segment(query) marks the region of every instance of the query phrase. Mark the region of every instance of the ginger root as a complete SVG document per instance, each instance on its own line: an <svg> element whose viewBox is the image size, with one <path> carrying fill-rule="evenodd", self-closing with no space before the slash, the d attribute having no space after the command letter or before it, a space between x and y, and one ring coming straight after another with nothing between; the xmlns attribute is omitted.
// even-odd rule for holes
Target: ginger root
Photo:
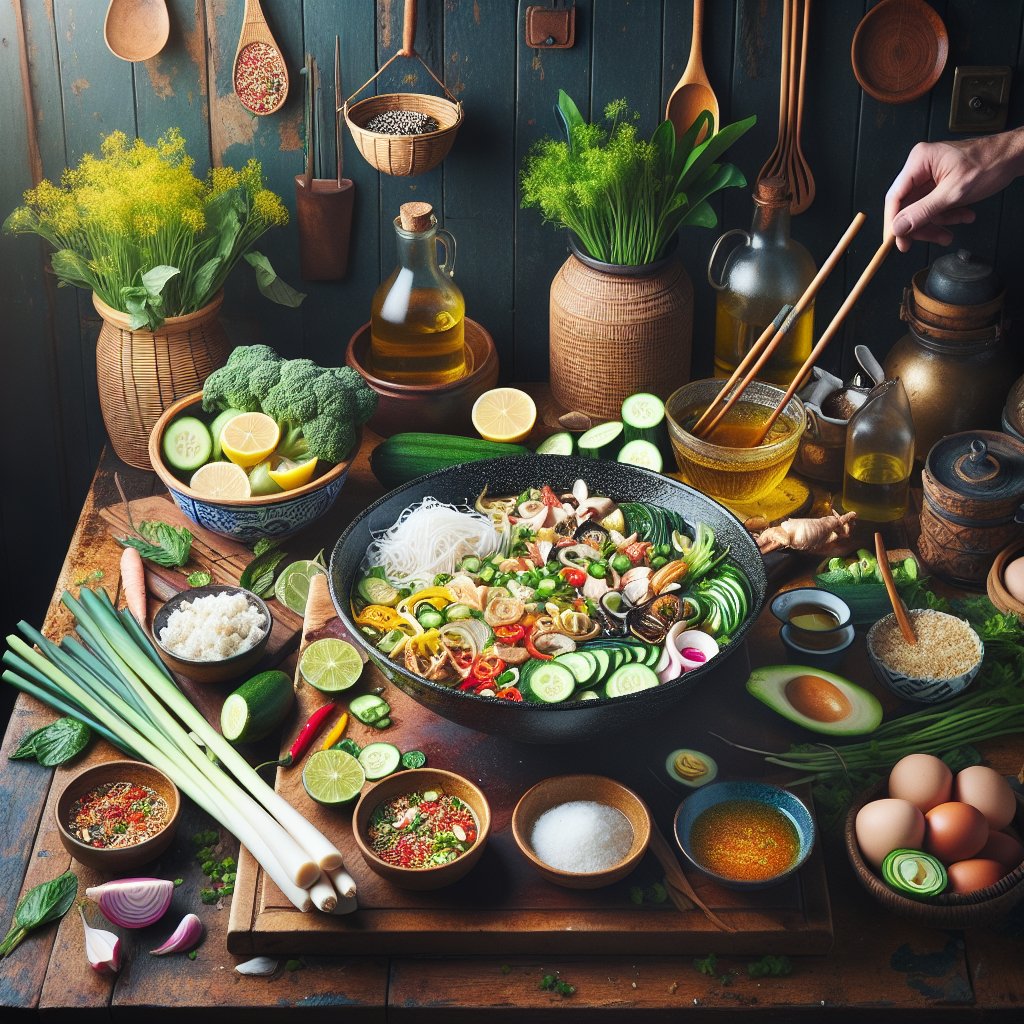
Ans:
<svg viewBox="0 0 1024 1024"><path fill-rule="evenodd" d="M857 514L852 511L843 514L833 513L820 518L789 519L778 525L761 531L756 538L759 549L764 554L785 547L798 551L814 553L823 553L830 546L840 540L849 537Z"/></svg>

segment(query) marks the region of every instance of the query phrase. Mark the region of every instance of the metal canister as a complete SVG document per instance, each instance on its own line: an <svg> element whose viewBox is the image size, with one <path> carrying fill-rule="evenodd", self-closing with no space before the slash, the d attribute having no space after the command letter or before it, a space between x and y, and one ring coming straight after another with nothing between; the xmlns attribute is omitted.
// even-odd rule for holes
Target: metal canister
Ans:
<svg viewBox="0 0 1024 1024"><path fill-rule="evenodd" d="M806 411L806 429L801 438L793 468L806 477L823 482L838 484L843 478L846 435L849 418L865 401L869 389L852 385L848 386L838 377L815 366L809 383L799 392Z"/></svg>
<svg viewBox="0 0 1024 1024"><path fill-rule="evenodd" d="M944 437L929 450L922 476L924 495L920 523L919 555L932 571L950 581L980 588L997 553L1009 544L1024 537L1024 444L1006 434L994 431L968 431Z"/></svg>

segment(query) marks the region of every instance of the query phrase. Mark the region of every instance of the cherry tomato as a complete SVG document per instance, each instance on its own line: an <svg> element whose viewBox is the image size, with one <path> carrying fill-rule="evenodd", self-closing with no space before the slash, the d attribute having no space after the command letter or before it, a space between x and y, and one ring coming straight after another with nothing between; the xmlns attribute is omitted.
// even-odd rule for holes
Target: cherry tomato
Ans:
<svg viewBox="0 0 1024 1024"><path fill-rule="evenodd" d="M580 587L586 582L587 576L586 572L581 569L570 567L566 567L561 570L561 574L569 585L575 587Z"/></svg>
<svg viewBox="0 0 1024 1024"><path fill-rule="evenodd" d="M497 697L503 699L511 700L515 702L522 702L523 698L519 690L515 687L507 687L497 691L495 695Z"/></svg>
<svg viewBox="0 0 1024 1024"><path fill-rule="evenodd" d="M523 639L525 635L525 630L523 626L519 624L512 624L508 625L502 625L495 628L495 635L503 644L510 645L514 644Z"/></svg>

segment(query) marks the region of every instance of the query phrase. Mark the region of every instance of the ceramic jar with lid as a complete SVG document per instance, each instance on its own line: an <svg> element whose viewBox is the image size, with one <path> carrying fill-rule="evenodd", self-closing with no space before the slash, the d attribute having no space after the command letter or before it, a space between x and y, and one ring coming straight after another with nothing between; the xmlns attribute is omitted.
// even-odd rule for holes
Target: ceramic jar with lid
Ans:
<svg viewBox="0 0 1024 1024"><path fill-rule="evenodd" d="M1024 443L997 431L968 431L945 437L930 449L922 475L923 497L920 524L919 554L932 571L945 578L967 586L982 587L996 554L1009 544L1024 537Z"/></svg>
<svg viewBox="0 0 1024 1024"><path fill-rule="evenodd" d="M900 376L907 392L914 420L918 461L946 434L977 428L997 427L1010 382L1018 375L1017 358L1004 342L1003 291L990 264L974 258L966 249L938 258L930 267L915 274L910 288L905 289L900 315L908 326L908 333L896 343L883 363L887 377Z"/></svg>

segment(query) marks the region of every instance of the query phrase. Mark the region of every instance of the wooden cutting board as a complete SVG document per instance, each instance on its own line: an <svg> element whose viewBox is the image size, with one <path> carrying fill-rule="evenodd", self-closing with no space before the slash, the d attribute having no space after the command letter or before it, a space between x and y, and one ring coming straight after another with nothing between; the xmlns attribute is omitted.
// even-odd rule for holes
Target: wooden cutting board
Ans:
<svg viewBox="0 0 1024 1024"><path fill-rule="evenodd" d="M358 885L358 911L341 917L295 911L243 847L230 915L227 946L234 954L292 956L303 954L588 954L743 953L827 953L834 933L820 845L797 877L778 887L754 893L735 893L687 872L701 899L737 931L721 932L698 909L680 913L669 903L635 905L629 888L660 881L664 873L650 853L631 877L613 887L592 891L562 889L543 880L519 852L511 835L510 814L522 793L540 779L554 774L595 771L625 781L645 799L666 836L671 836L673 810L689 791L669 783L662 767L667 753L681 745L709 749L706 734L697 734L694 721L721 719L724 710L737 701L746 676L745 664L731 683L640 733L578 746L526 746L466 729L434 715L388 683L370 663L346 699L383 685L394 725L382 732L351 720L346 735L363 745L378 739L425 752L430 766L457 771L481 785L492 807L492 834L479 864L457 885L434 892L413 893L390 885L367 867L351 837L351 807L331 808L314 803L303 790L300 767L278 770L276 789L338 845ZM317 577L311 589L303 644L326 635L346 637L323 582ZM326 698L296 678L296 713L283 730L282 749L287 749L301 723ZM728 775L727 756L716 749L714 754Z"/></svg>

